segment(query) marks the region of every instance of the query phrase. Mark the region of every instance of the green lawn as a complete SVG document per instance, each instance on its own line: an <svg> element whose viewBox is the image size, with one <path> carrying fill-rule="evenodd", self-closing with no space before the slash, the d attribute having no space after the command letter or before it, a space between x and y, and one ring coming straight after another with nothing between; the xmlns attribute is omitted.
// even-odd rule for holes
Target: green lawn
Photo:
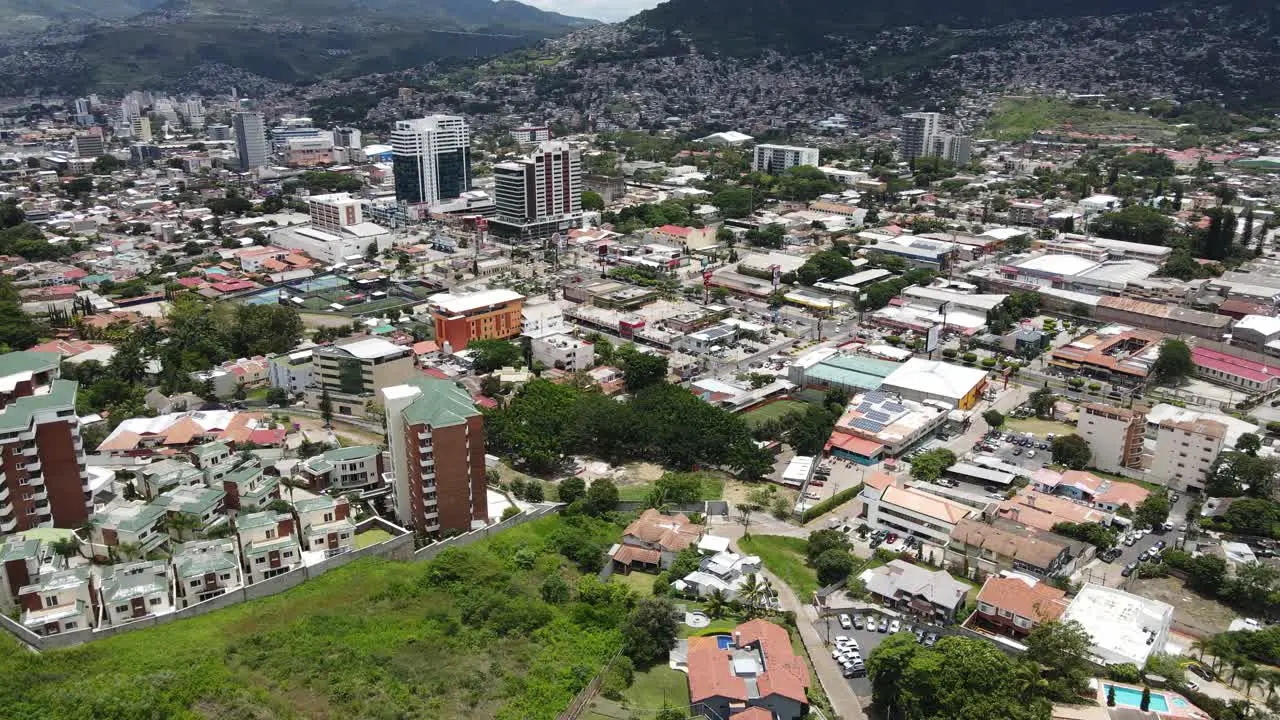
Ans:
<svg viewBox="0 0 1280 720"><path fill-rule="evenodd" d="M820 587L815 571L807 565L805 551L808 542L802 538L762 535L753 535L739 540L739 545L744 552L760 556L767 570L787 584L797 595L801 602L808 602L812 596Z"/></svg>
<svg viewBox="0 0 1280 720"><path fill-rule="evenodd" d="M619 500L626 502L642 502L648 500L650 494L655 487L654 483L631 483L618 486ZM723 497L724 479L715 474L707 473L701 473L701 489L699 500L718 500Z"/></svg>
<svg viewBox="0 0 1280 720"><path fill-rule="evenodd" d="M632 684L624 693L620 701L611 700L600 695L593 699L582 716L582 720L651 720L663 707L687 708L690 702L687 675L664 664L660 664L643 671L636 672Z"/></svg>
<svg viewBox="0 0 1280 720"><path fill-rule="evenodd" d="M1105 109L1090 105L1077 105L1065 99L1043 97L1005 98L998 101L982 132L1000 139L1025 140L1038 130L1062 129L1069 125L1072 131L1107 134L1132 134L1150 137L1172 133L1172 128L1159 120L1143 114Z"/></svg>
<svg viewBox="0 0 1280 720"><path fill-rule="evenodd" d="M614 572L610 577L611 582L629 587L642 597L650 597L653 593L653 585L657 576L641 572L636 571L627 574Z"/></svg>
<svg viewBox="0 0 1280 720"><path fill-rule="evenodd" d="M771 420L778 420L787 415L794 412L803 412L810 406L806 403L795 400L780 400L743 414L742 418L749 428L755 428Z"/></svg>
<svg viewBox="0 0 1280 720"><path fill-rule="evenodd" d="M579 572L551 548L551 535L568 531L584 533L584 540L606 546L620 531L616 524L592 521L573 531L557 516L509 529L468 548L447 551L431 562L411 564L374 558L361 559L284 593L200 616L100 640L75 648L36 655L25 651L5 632L0 639L0 697L8 698L0 717L13 718L492 718L498 720L555 719L582 685L622 645L619 625L626 612L619 599L604 598L553 605L542 602L539 591L549 574L560 573L572 588L578 586Z"/></svg>
<svg viewBox="0 0 1280 720"><path fill-rule="evenodd" d="M372 545L391 539L393 536L386 530L379 528L371 528L371 529L358 533L355 538L355 543L356 549L360 549Z"/></svg>

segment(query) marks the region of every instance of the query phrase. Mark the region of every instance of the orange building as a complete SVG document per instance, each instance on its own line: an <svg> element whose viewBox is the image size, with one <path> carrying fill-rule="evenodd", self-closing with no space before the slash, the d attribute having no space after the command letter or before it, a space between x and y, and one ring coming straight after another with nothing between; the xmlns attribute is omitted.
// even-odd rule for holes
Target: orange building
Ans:
<svg viewBox="0 0 1280 720"><path fill-rule="evenodd" d="M447 342L453 351L462 350L473 340L502 339L516 337L521 333L524 296L510 290L490 290L461 295L443 293L428 297L429 308L432 313L436 343L442 345Z"/></svg>

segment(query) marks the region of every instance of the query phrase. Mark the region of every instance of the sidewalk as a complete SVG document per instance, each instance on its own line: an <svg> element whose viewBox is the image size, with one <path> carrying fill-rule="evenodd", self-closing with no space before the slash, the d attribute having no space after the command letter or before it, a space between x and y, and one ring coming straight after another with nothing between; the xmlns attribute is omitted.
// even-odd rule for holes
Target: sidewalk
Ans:
<svg viewBox="0 0 1280 720"><path fill-rule="evenodd" d="M800 602L789 586L767 571L762 569L761 573L777 591L782 609L796 612L796 623L802 640L810 656L814 670L836 714L831 720L866 720L861 700L854 692L837 667L814 624L815 614L811 606ZM736 538L733 542L734 550L740 552Z"/></svg>

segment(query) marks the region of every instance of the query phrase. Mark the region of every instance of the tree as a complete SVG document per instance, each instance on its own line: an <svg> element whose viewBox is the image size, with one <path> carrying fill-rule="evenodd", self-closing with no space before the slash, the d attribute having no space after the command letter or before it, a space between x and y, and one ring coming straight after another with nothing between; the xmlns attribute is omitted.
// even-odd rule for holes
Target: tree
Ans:
<svg viewBox="0 0 1280 720"><path fill-rule="evenodd" d="M851 574L854 568L854 560L848 551L840 548L831 548L819 555L813 563L814 569L817 573L818 579L824 586L842 582Z"/></svg>
<svg viewBox="0 0 1280 720"><path fill-rule="evenodd" d="M939 478L950 466L955 464L957 458L953 452L945 448L938 448L918 454L911 462L911 476L916 479L931 482Z"/></svg>
<svg viewBox="0 0 1280 720"><path fill-rule="evenodd" d="M761 509L759 505L751 502L741 502L735 504L735 508L738 512L744 525L744 536L749 536L749 528L751 515L755 512Z"/></svg>
<svg viewBox="0 0 1280 720"><path fill-rule="evenodd" d="M730 602L724 591L720 588L713 588L707 597L705 609L707 615L713 619L719 619L723 617L728 609Z"/></svg>
<svg viewBox="0 0 1280 720"><path fill-rule="evenodd" d="M1174 226L1173 220L1156 209L1143 205L1131 205L1120 210L1102 214L1093 224L1093 232L1107 238L1154 245L1164 245Z"/></svg>
<svg viewBox="0 0 1280 720"><path fill-rule="evenodd" d="M1113 685L1108 686L1107 698L1106 703L1108 707L1116 707L1116 687L1117 686Z"/></svg>
<svg viewBox="0 0 1280 720"><path fill-rule="evenodd" d="M603 211L605 207L605 202L603 198L599 193L592 191L584 191L581 196L581 203L583 210L592 211Z"/></svg>
<svg viewBox="0 0 1280 720"><path fill-rule="evenodd" d="M66 537L53 541L51 548L55 555L63 558L64 564L72 557L80 554L80 543L73 537Z"/></svg>
<svg viewBox="0 0 1280 720"><path fill-rule="evenodd" d="M1001 413L993 408L982 413L983 418L990 428L994 430L999 428L1004 425L1005 416Z"/></svg>
<svg viewBox="0 0 1280 720"><path fill-rule="evenodd" d="M560 480L558 487L558 500L566 505L586 496L586 485L584 480L580 476L573 475Z"/></svg>
<svg viewBox="0 0 1280 720"><path fill-rule="evenodd" d="M1076 621L1061 622L1053 621L1039 624L1027 637L1024 643L1027 647L1026 657L1040 666L1042 675L1047 682L1049 696L1058 701L1069 701L1083 693L1087 688L1089 680L1092 676L1090 648L1092 641L1087 631Z"/></svg>
<svg viewBox="0 0 1280 720"><path fill-rule="evenodd" d="M837 549L847 553L849 548L849 542L844 534L834 529L824 529L811 532L807 540L806 555L810 563L815 562L817 558L827 551L833 549Z"/></svg>
<svg viewBox="0 0 1280 720"><path fill-rule="evenodd" d="M1168 496L1164 491L1152 493L1139 504L1134 516L1135 523L1140 527L1159 528L1168 518L1170 507Z"/></svg>
<svg viewBox="0 0 1280 720"><path fill-rule="evenodd" d="M1028 402L1031 408L1037 417L1044 418L1053 416L1054 411L1054 407L1058 398L1047 385L1037 390L1029 397Z"/></svg>
<svg viewBox="0 0 1280 720"><path fill-rule="evenodd" d="M1151 700L1151 692L1148 686L1144 685L1140 702L1140 710L1146 713L1149 709Z"/></svg>
<svg viewBox="0 0 1280 720"><path fill-rule="evenodd" d="M678 628L675 618L675 609L671 602L665 598L647 598L640 601L632 611L623 627L623 652L639 666L648 667L660 661L665 661L667 653L675 647Z"/></svg>
<svg viewBox="0 0 1280 720"><path fill-rule="evenodd" d="M472 354L472 367L477 374L487 374L504 367L515 367L521 358L521 350L519 346L504 340L490 339L488 340L477 340L469 342L466 349Z"/></svg>
<svg viewBox="0 0 1280 720"><path fill-rule="evenodd" d="M1251 456L1256 456L1261 446L1261 441L1257 434L1251 433L1242 433L1239 437L1235 445L1236 449Z"/></svg>
<svg viewBox="0 0 1280 720"><path fill-rule="evenodd" d="M559 572L549 574L540 587L540 595L545 602L552 604L562 604L570 599L570 590L568 585Z"/></svg>
<svg viewBox="0 0 1280 720"><path fill-rule="evenodd" d="M666 357L657 353L652 354L640 352L634 345L627 344L618 350L615 355L621 359L623 367L624 385L628 393L635 393L645 388L658 383L664 382L668 373L668 361Z"/></svg>
<svg viewBox="0 0 1280 720"><path fill-rule="evenodd" d="M850 260L834 250L824 250L813 255L797 270L796 277L802 284L811 285L823 279L832 280L852 274L856 268Z"/></svg>
<svg viewBox="0 0 1280 720"><path fill-rule="evenodd" d="M1195 367L1189 346L1184 341L1176 339L1168 339L1162 343L1156 360L1152 367L1151 373L1159 382L1173 384L1194 373Z"/></svg>
<svg viewBox="0 0 1280 720"><path fill-rule="evenodd" d="M92 174L101 175L109 174L126 166L125 162L111 155L103 155L95 159L91 169Z"/></svg>
<svg viewBox="0 0 1280 720"><path fill-rule="evenodd" d="M584 510L591 515L601 515L616 509L619 501L619 493L614 483L609 478L597 478L591 482L586 494Z"/></svg>
<svg viewBox="0 0 1280 720"><path fill-rule="evenodd" d="M1052 456L1054 461L1075 470L1080 470L1088 466L1092 458L1092 450L1087 441L1075 433L1054 438L1051 445Z"/></svg>
<svg viewBox="0 0 1280 720"><path fill-rule="evenodd" d="M319 403L319 410L325 426L327 428L331 427L333 415L333 407L328 388L327 387L322 390L322 394Z"/></svg>

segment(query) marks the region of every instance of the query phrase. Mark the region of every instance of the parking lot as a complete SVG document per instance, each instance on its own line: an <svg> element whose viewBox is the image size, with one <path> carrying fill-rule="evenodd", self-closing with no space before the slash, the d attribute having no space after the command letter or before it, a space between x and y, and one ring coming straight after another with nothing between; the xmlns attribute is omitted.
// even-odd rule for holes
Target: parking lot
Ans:
<svg viewBox="0 0 1280 720"><path fill-rule="evenodd" d="M865 611L861 613L847 613L852 621L860 615L864 621L864 627L861 631L856 628L846 629L841 627L838 614L824 616L824 621L817 624L818 629L827 643L828 650L834 650L837 636L846 636L856 641L864 664L871 653L890 633L881 633L877 630L867 630L865 624L866 618L874 618L877 622L881 619L887 619L891 623L895 618L875 611ZM846 678L855 694L865 698L871 698L871 685L867 676ZM940 638L947 634L945 629L932 625L924 625L907 618L900 618L901 631L906 631L909 627L913 630L920 628L925 629L926 636L929 632L937 633Z"/></svg>

